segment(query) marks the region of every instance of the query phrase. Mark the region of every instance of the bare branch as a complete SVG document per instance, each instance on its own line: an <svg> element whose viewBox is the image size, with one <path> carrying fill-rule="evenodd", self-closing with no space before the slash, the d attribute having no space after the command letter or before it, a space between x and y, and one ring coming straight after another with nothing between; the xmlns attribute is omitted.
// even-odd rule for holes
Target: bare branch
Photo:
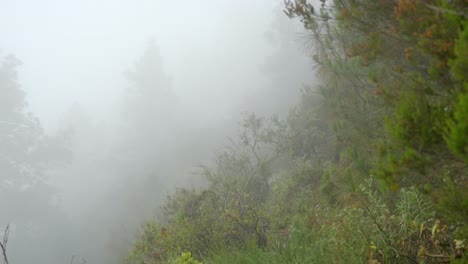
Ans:
<svg viewBox="0 0 468 264"><path fill-rule="evenodd" d="M6 252L6 250L8 239L10 229L9 228L9 224L5 227L3 238L3 242L0 242L0 246L2 250L2 254L4 259L4 263L7 264L9 263Z"/></svg>

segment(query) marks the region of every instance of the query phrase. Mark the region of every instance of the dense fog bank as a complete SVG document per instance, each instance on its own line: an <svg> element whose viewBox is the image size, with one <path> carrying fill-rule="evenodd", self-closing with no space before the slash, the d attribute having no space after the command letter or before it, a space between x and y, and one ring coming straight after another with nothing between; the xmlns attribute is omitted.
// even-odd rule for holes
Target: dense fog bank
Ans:
<svg viewBox="0 0 468 264"><path fill-rule="evenodd" d="M0 11L0 50L0 209L0 228L10 224L8 252L11 263L64 263L73 259L74 263L118 263L128 252L144 220L158 217L159 207L167 194L177 186L196 187L204 185L204 179L197 174L200 164L210 164L218 150L239 133L239 124L247 111L267 116L276 115L286 119L290 107L297 100L301 85L312 83L311 62L302 50L300 27L287 19L279 2L266 1L207 1L195 4L191 1L41 1L23 1L7 1Z"/></svg>

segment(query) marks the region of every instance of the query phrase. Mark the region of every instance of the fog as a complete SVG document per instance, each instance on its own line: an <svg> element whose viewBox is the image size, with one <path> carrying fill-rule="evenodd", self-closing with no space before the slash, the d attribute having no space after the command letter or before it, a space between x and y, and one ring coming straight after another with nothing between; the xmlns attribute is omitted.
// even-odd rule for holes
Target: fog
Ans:
<svg viewBox="0 0 468 264"><path fill-rule="evenodd" d="M264 0L249 1L211 0L198 1L126 0L43 0L2 0L0 11L0 224L2 230L9 224L8 256L11 263L70 263L73 257L74 263L121 263L138 234L139 227L146 219L161 219L160 206L169 192L178 186L193 187L203 186L205 180L196 173L201 164L209 164L220 147L237 134L242 117L248 112L285 118L300 94L300 86L312 83L311 63L304 50L300 28L282 13L282 1Z"/></svg>

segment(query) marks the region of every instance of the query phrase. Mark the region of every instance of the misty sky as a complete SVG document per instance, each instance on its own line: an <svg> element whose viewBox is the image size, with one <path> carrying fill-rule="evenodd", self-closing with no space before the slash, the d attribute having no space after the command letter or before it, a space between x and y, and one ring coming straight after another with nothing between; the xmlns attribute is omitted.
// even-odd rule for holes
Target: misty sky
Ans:
<svg viewBox="0 0 468 264"><path fill-rule="evenodd" d="M141 55L148 42L153 40L159 45L167 73L173 77L174 89L179 94L196 99L214 101L213 105L203 107L226 107L225 99L248 87L234 87L222 84L236 82L234 76L244 75L247 79L254 71L258 71L259 63L264 55L259 52L265 43L264 33L271 23L274 9L278 2L269 0L255 0L225 1L213 0L193 1L189 0L173 1L145 0L41 0L1 0L0 21L1 50L3 55L13 53L24 62L19 71L19 81L26 91L31 109L41 120L46 129L55 129L58 120L73 102L78 102L94 114L103 114L116 104L125 82L122 72L130 68ZM216 71L223 72L224 76L211 76ZM238 91L228 91L234 88Z"/></svg>

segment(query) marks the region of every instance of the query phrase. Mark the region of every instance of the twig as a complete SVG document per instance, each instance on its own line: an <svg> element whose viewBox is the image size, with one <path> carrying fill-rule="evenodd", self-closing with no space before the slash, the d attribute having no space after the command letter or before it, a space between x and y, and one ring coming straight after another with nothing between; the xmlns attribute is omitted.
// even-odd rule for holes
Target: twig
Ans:
<svg viewBox="0 0 468 264"><path fill-rule="evenodd" d="M71 258L70 264L73 264L75 259L78 260L78 258L81 262L79 263L83 264L86 264L87 262L88 261L84 258L76 255L73 255Z"/></svg>
<svg viewBox="0 0 468 264"><path fill-rule="evenodd" d="M5 229L3 237L3 242L0 242L0 247L1 247L4 260L5 264L8 264L9 262L7 257L6 250L8 240L9 232L9 224L8 224Z"/></svg>

